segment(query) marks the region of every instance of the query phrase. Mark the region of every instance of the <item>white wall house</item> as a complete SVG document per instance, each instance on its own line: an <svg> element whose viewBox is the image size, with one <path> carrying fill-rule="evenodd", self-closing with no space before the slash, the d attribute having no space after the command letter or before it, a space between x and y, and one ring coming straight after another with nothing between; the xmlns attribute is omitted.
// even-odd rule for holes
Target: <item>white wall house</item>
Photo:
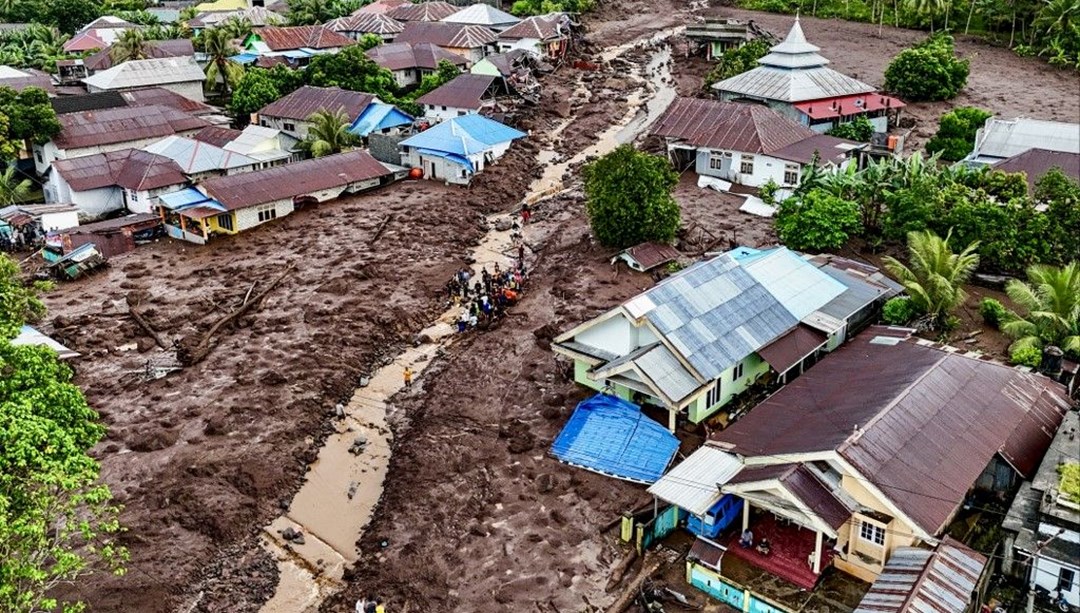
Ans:
<svg viewBox="0 0 1080 613"><path fill-rule="evenodd" d="M122 151L57 161L50 170L44 192L47 203L70 203L78 208L80 216L87 219L95 219L110 213L126 209L133 213L151 213L157 211L160 196L181 189L188 184L188 179L177 164L171 159L144 151L130 149Z"/></svg>
<svg viewBox="0 0 1080 613"><path fill-rule="evenodd" d="M426 178L457 184L468 184L472 176L491 164L507 151L514 140L525 137L524 133L477 114L472 114L450 119L400 142L402 165L423 169Z"/></svg>
<svg viewBox="0 0 1080 613"><path fill-rule="evenodd" d="M125 91L150 87L161 87L191 100L204 102L203 87L205 73L192 56L132 60L121 63L82 79L89 92L114 91Z"/></svg>

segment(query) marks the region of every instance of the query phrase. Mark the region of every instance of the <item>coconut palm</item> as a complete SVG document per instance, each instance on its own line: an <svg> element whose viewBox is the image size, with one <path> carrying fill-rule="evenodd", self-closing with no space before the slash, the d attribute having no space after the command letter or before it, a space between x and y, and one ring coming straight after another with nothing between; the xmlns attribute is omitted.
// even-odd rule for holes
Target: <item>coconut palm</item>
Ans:
<svg viewBox="0 0 1080 613"><path fill-rule="evenodd" d="M245 17L241 17L233 16L223 21L218 27L226 31L231 39L245 40L252 31L253 25L251 21Z"/></svg>
<svg viewBox="0 0 1080 613"><path fill-rule="evenodd" d="M225 94L238 82L243 75L243 67L230 59L237 51L228 32L221 28L211 28L203 32L201 37L207 61L206 70L206 82L208 87L214 87L220 80Z"/></svg>
<svg viewBox="0 0 1080 613"><path fill-rule="evenodd" d="M1061 268L1044 265L1034 265L1027 269L1028 282L1013 280L1006 285L1007 295L1025 311L1024 315L1010 313L1011 317L1000 326L1003 331L1015 340L1010 350L1028 347L1041 348L1046 345L1055 345L1069 353L1080 356L1080 262L1075 261Z"/></svg>
<svg viewBox="0 0 1080 613"><path fill-rule="evenodd" d="M350 122L343 108L336 111L319 110L308 117L307 121L312 124L307 137L301 144L301 148L309 153L314 157L320 157L341 152L355 145L359 139L348 131Z"/></svg>
<svg viewBox="0 0 1080 613"><path fill-rule="evenodd" d="M934 16L942 11L946 6L946 0L907 0L905 3L916 13L920 15L928 15L930 19L930 31L934 32Z"/></svg>
<svg viewBox="0 0 1080 613"><path fill-rule="evenodd" d="M13 164L8 166L4 172L0 174L0 206L7 206L21 201L29 195L31 188L31 181L25 178L20 180L15 176L17 168Z"/></svg>
<svg viewBox="0 0 1080 613"><path fill-rule="evenodd" d="M109 48L109 54L110 58L114 64L119 64L131 60L138 60L147 58L146 41L144 34L140 28L132 28L123 31L115 41Z"/></svg>
<svg viewBox="0 0 1080 613"><path fill-rule="evenodd" d="M936 330L947 328L949 314L965 302L967 295L962 286L970 277L978 266L979 256L975 252L978 247L978 241L973 242L958 253L954 253L948 243L952 233L943 238L929 231L908 233L909 264L905 265L896 259L888 256L883 257L884 266L905 288L915 308L924 315L924 321L929 329Z"/></svg>

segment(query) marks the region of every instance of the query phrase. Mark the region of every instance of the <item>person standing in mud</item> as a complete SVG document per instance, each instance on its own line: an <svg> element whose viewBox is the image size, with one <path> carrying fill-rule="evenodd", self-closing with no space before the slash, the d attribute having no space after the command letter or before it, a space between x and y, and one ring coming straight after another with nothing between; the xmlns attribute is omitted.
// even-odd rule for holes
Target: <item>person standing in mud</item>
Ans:
<svg viewBox="0 0 1080 613"><path fill-rule="evenodd" d="M523 203L521 207L520 213L522 221L522 226L527 225L530 219L531 215L531 210L528 203Z"/></svg>
<svg viewBox="0 0 1080 613"><path fill-rule="evenodd" d="M412 382L413 372L409 366L405 366L403 373L403 378L405 387L411 387Z"/></svg>

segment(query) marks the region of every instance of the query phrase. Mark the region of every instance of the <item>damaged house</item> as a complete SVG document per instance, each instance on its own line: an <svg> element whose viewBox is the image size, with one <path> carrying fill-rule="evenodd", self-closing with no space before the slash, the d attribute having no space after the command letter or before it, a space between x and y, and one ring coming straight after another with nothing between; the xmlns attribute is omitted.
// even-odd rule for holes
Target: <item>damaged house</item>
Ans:
<svg viewBox="0 0 1080 613"><path fill-rule="evenodd" d="M494 76L465 73L420 97L414 101L424 110L424 117L437 122L464 115L492 111L496 106L496 96L507 93L502 87L503 81Z"/></svg>

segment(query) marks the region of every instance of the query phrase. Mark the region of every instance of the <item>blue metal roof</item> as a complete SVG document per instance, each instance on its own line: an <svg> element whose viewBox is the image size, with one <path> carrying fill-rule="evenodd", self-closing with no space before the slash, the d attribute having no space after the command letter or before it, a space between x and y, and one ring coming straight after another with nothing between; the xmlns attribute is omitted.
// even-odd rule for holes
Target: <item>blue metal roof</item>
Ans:
<svg viewBox="0 0 1080 613"><path fill-rule="evenodd" d="M613 396L598 394L580 403L552 445L551 452L560 461L602 474L629 481L648 484L656 482L663 474L679 447L679 440L661 425L644 415L636 405Z"/></svg>
<svg viewBox="0 0 1080 613"><path fill-rule="evenodd" d="M410 124L414 121L413 117L396 108L392 105L380 102L373 102L357 117L349 128L349 132L361 136L367 136L371 132Z"/></svg>
<svg viewBox="0 0 1080 613"><path fill-rule="evenodd" d="M457 154L434 150L428 149L419 149L418 153L425 156L430 156L442 158L465 167L470 172L475 172L472 162L467 158Z"/></svg>
<svg viewBox="0 0 1080 613"><path fill-rule="evenodd" d="M495 146L526 136L526 134L510 127L477 114L471 114L450 119L411 137L401 142L401 145L447 152L465 156L485 151Z"/></svg>
<svg viewBox="0 0 1080 613"><path fill-rule="evenodd" d="M249 64L255 62L259 56L257 54L248 52L244 52L230 57L229 59L240 64Z"/></svg>
<svg viewBox="0 0 1080 613"><path fill-rule="evenodd" d="M739 262L745 270L800 321L843 293L847 288L844 284L823 272L819 268L791 250L781 247Z"/></svg>
<svg viewBox="0 0 1080 613"><path fill-rule="evenodd" d="M174 211L179 211L189 209L197 206L201 206L219 209L223 212L227 210L221 203L203 193L197 189L192 187L188 187L178 191L158 196L161 203L167 208Z"/></svg>

